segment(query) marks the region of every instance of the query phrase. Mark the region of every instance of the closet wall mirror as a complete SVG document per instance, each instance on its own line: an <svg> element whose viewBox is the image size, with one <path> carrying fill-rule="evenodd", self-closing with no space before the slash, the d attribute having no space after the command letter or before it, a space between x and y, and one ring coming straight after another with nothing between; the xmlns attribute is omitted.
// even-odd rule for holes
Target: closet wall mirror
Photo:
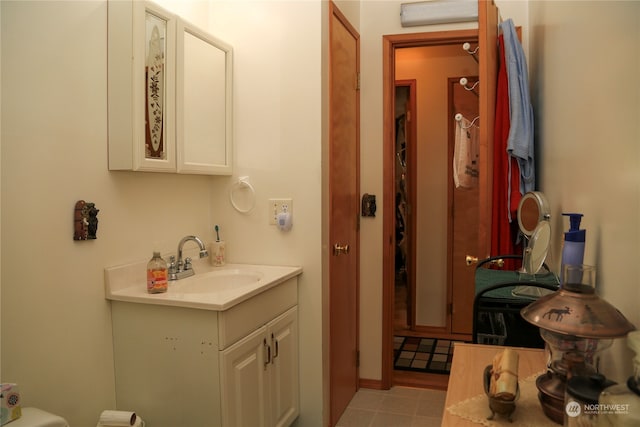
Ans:
<svg viewBox="0 0 640 427"><path fill-rule="evenodd" d="M231 46L173 13L152 2L109 0L108 5L108 101L109 123L109 169L197 174L232 174L232 73L233 51Z"/></svg>

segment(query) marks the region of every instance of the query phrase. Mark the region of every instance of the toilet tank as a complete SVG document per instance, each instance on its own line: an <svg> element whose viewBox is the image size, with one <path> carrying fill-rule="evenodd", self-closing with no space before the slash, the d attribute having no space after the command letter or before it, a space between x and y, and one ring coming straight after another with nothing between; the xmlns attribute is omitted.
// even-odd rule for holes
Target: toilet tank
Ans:
<svg viewBox="0 0 640 427"><path fill-rule="evenodd" d="M22 409L22 416L16 420L9 423L8 426L13 427L69 427L69 425L65 419L61 417L36 408L28 407Z"/></svg>

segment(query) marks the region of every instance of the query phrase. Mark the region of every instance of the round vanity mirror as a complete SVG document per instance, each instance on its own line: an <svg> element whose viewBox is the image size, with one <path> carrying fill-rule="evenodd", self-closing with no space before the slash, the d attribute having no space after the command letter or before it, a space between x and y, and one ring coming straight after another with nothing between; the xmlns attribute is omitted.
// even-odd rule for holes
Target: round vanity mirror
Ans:
<svg viewBox="0 0 640 427"><path fill-rule="evenodd" d="M531 237L539 223L543 221L548 221L550 217L550 212L548 203L543 193L536 191L525 193L519 204L517 215L519 227L523 234L528 237Z"/></svg>
<svg viewBox="0 0 640 427"><path fill-rule="evenodd" d="M551 239L551 229L549 221L545 220L539 222L531 236L524 254L523 261L523 268L525 273L531 274L535 274L539 272L547 256L548 251Z"/></svg>

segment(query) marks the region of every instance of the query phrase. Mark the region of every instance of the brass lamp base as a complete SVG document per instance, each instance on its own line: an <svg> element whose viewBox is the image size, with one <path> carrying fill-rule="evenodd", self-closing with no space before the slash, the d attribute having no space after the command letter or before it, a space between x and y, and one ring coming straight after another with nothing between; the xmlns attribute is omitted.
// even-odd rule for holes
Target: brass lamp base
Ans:
<svg viewBox="0 0 640 427"><path fill-rule="evenodd" d="M566 382L557 375L550 371L549 371L537 377L536 382L536 386L539 391L538 395L543 411L547 417L556 423L562 425L564 422L564 402L566 386Z"/></svg>

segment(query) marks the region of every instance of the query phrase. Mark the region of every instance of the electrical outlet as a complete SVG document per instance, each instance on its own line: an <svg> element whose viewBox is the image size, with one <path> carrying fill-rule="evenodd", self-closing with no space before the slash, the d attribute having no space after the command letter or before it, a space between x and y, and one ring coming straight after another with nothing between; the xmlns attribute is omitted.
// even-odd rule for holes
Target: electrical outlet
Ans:
<svg viewBox="0 0 640 427"><path fill-rule="evenodd" d="M273 225L277 225L277 216L278 214L286 211L292 214L293 210L292 199L269 199L268 206L269 224Z"/></svg>

